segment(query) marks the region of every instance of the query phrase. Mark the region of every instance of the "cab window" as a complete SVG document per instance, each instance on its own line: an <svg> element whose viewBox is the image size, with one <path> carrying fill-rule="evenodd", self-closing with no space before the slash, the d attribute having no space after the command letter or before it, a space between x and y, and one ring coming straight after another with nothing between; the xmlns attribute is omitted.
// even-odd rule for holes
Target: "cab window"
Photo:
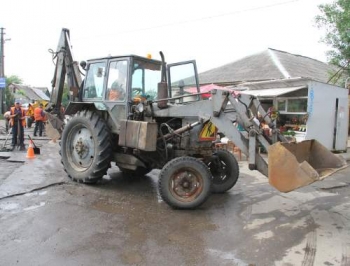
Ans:
<svg viewBox="0 0 350 266"><path fill-rule="evenodd" d="M135 60L133 65L132 84L132 97L136 97L139 95L145 95L149 100L153 100L157 99L157 90L158 84L161 79L161 67L160 65L140 60Z"/></svg>
<svg viewBox="0 0 350 266"><path fill-rule="evenodd" d="M102 99L103 91L103 85L105 73L105 62L98 62L96 63L91 63L88 70L85 81L85 86L83 94L83 98L98 99Z"/></svg>
<svg viewBox="0 0 350 266"><path fill-rule="evenodd" d="M106 100L113 101L124 101L126 100L127 84L127 79L128 61L126 60L119 60L115 61L111 61L109 65L108 72L107 90L106 95Z"/></svg>

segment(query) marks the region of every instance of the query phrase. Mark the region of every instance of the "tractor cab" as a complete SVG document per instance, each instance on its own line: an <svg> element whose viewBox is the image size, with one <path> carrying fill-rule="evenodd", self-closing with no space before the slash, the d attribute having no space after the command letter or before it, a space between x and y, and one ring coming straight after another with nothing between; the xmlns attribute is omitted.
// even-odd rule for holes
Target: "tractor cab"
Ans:
<svg viewBox="0 0 350 266"><path fill-rule="evenodd" d="M102 101L109 105L120 104L124 105L137 95L147 95L151 100L157 97L157 83L159 82L161 73L161 62L155 60L134 56L126 56L124 57L113 57L90 60L88 61L86 69L86 76L83 89L81 93L81 97L84 102L97 102Z"/></svg>
<svg viewBox="0 0 350 266"><path fill-rule="evenodd" d="M114 57L90 60L87 65L86 72L87 70L84 87L82 93L82 99L85 101L104 101L112 104L117 103L124 103L132 101L134 97L141 96L145 96L148 100L153 101L157 100L157 85L161 80L162 62L155 60L132 55L124 57ZM199 93L198 78L196 65L196 61L186 61L167 65L168 95L171 98L179 98L179 102L188 102L190 94L194 94ZM192 99L198 99L197 94Z"/></svg>
<svg viewBox="0 0 350 266"><path fill-rule="evenodd" d="M128 56L112 57L89 60L85 66L86 75L82 89L80 91L80 98L79 102L92 106L98 110L108 111L111 118L111 125L115 124L113 132L117 134L121 120L144 120L139 117L135 117L135 106L142 101L153 102L157 102L165 97L170 104L182 104L199 100L199 91L197 70L195 61L189 61L166 65L164 62L133 55ZM162 93L163 98L158 95L158 85L162 79L162 71L166 71L167 86L163 87L166 93Z"/></svg>

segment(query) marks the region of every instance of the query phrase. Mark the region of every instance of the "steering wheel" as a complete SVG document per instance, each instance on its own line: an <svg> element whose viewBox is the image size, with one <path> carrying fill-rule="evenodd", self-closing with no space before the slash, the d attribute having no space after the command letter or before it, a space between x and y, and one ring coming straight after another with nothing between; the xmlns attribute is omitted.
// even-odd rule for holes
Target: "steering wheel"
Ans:
<svg viewBox="0 0 350 266"><path fill-rule="evenodd" d="M132 88L133 93L135 90L138 94L142 93L142 89L140 88Z"/></svg>
<svg viewBox="0 0 350 266"><path fill-rule="evenodd" d="M142 89L140 88L132 88L132 95L133 97L137 95L142 94Z"/></svg>

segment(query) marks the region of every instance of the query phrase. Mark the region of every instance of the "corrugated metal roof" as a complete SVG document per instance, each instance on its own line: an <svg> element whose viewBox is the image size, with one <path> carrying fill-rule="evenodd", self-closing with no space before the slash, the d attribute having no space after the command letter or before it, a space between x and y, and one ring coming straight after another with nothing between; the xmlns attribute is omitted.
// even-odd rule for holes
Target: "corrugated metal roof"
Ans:
<svg viewBox="0 0 350 266"><path fill-rule="evenodd" d="M205 84L214 83L220 85L224 84L227 85L236 84L240 82L275 80L293 77L307 77L322 82L327 82L329 78L329 73L337 71L338 68L320 61L307 57L269 48L269 49L259 53L245 57L234 62L200 73L199 78L200 84Z"/></svg>
<svg viewBox="0 0 350 266"><path fill-rule="evenodd" d="M281 88L262 89L260 90L250 90L240 91L240 93L252 95L258 97L274 97L279 96L292 92L307 88L307 86L301 86L297 87Z"/></svg>
<svg viewBox="0 0 350 266"><path fill-rule="evenodd" d="M36 89L32 88L32 89L41 99L49 101L50 99L42 90L38 89Z"/></svg>
<svg viewBox="0 0 350 266"><path fill-rule="evenodd" d="M41 99L49 101L50 99L43 91L43 90L36 88L32 88L26 85L24 85L12 83L12 84L8 85L13 89L13 93L15 94L15 98L26 98L28 102L32 100L41 100ZM18 90L23 91L23 93L19 94L18 91Z"/></svg>

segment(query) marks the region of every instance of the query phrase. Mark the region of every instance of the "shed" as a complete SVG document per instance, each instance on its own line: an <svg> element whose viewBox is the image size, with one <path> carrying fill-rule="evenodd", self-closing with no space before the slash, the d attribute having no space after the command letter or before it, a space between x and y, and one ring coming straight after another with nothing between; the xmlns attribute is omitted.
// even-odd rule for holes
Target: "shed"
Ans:
<svg viewBox="0 0 350 266"><path fill-rule="evenodd" d="M309 139L316 139L331 151L347 151L348 129L349 118L348 107L348 90L337 86L324 83L308 78L294 78L274 81L254 82L241 84L237 89L243 93L256 96L261 102L264 109L267 110L273 106L279 113L279 118L276 125L283 130L292 130L295 134L297 141Z"/></svg>

